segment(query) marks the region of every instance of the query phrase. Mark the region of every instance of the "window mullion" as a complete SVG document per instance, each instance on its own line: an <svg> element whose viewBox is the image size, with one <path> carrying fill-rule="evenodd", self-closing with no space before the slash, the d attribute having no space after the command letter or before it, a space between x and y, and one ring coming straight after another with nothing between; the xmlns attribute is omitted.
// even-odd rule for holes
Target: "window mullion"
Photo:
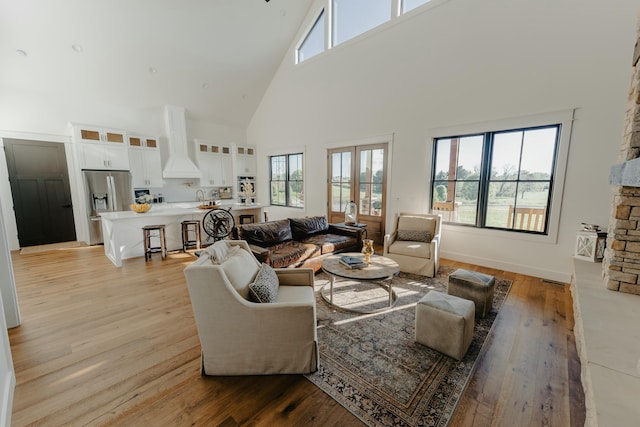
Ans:
<svg viewBox="0 0 640 427"><path fill-rule="evenodd" d="M489 195L489 191L491 175L491 155L493 148L493 134L487 131L484 135L482 154L482 163L480 177L478 197L478 209L476 221L476 227L486 227L486 222L487 210Z"/></svg>

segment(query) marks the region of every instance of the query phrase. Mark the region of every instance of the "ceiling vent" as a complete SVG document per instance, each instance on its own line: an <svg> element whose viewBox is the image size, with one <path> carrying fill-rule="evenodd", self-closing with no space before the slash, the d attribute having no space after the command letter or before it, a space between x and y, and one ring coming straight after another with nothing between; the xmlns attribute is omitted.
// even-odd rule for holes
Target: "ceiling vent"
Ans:
<svg viewBox="0 0 640 427"><path fill-rule="evenodd" d="M165 123L168 140L169 156L163 172L163 178L201 178L201 173L199 169L189 157L188 152L185 112L185 108L171 105L165 105Z"/></svg>

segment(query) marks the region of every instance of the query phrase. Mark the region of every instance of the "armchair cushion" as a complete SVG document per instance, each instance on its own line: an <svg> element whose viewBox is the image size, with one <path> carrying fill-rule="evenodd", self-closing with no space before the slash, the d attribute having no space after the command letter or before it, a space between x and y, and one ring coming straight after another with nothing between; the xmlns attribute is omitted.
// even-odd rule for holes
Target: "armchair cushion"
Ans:
<svg viewBox="0 0 640 427"><path fill-rule="evenodd" d="M249 293L251 301L261 303L270 303L276 301L279 285L279 280L274 269L267 264L263 263L253 283L249 284Z"/></svg>
<svg viewBox="0 0 640 427"><path fill-rule="evenodd" d="M431 258L431 244L423 242L407 241L397 240L391 244L388 250L390 254L403 255L412 257L427 258Z"/></svg>
<svg viewBox="0 0 640 427"><path fill-rule="evenodd" d="M431 233L427 230L412 230L398 229L397 234L397 240L406 241L427 242L427 243L431 241Z"/></svg>

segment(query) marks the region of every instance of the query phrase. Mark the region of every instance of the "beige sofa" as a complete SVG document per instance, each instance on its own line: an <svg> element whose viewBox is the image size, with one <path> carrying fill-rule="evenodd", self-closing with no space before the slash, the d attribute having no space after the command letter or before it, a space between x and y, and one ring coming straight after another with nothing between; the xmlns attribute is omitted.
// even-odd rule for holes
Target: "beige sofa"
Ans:
<svg viewBox="0 0 640 427"><path fill-rule="evenodd" d="M383 256L390 258L398 263L402 272L411 273L432 277L436 276L439 266L439 257L442 215L401 213L396 215L394 223L395 230L391 233L384 236Z"/></svg>
<svg viewBox="0 0 640 427"><path fill-rule="evenodd" d="M275 303L255 303L248 300L249 288L261 266L245 241L225 241L217 242L202 252L197 260L184 269L202 350L202 373L208 375L243 375L309 373L317 370L319 361L316 327L316 312L314 292L314 278L312 269L275 269L279 280L279 286ZM225 249L230 255L221 262L215 256Z"/></svg>

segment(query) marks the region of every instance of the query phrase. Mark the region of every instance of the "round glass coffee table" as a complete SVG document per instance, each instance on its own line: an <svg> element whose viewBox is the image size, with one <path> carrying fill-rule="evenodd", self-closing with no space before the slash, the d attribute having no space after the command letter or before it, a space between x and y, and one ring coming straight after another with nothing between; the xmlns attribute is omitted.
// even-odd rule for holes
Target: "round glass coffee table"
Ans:
<svg viewBox="0 0 640 427"><path fill-rule="evenodd" d="M323 286L321 293L322 298L331 306L347 311L359 313L372 313L388 309L394 305L398 297L392 287L392 280L399 272L399 266L396 262L389 258L375 255L371 257L371 261L367 267L356 269L351 269L340 262L341 256L364 257L359 253L339 253L341 254L332 255L324 259L321 267L323 271L329 275L330 279L329 283ZM388 290L388 301L386 306L379 308L354 308L339 304L334 301L334 288L336 277L362 282L369 282Z"/></svg>

